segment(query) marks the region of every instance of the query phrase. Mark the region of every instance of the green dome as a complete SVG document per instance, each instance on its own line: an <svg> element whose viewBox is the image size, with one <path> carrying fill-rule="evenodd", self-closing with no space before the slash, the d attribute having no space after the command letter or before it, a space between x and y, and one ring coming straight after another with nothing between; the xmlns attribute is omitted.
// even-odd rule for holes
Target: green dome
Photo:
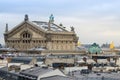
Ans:
<svg viewBox="0 0 120 80"><path fill-rule="evenodd" d="M102 51L98 44L94 43L93 43L88 50L89 53L97 53L95 54L99 53L102 53Z"/></svg>

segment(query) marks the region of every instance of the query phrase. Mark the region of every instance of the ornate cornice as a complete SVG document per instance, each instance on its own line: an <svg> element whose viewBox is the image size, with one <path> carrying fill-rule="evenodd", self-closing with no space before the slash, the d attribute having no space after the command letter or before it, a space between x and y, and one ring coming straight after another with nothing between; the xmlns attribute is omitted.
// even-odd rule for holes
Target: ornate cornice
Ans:
<svg viewBox="0 0 120 80"><path fill-rule="evenodd" d="M58 34L62 35L60 34L67 35L75 35L75 33L73 32L63 32L65 31L60 32L50 31L46 31L47 34Z"/></svg>

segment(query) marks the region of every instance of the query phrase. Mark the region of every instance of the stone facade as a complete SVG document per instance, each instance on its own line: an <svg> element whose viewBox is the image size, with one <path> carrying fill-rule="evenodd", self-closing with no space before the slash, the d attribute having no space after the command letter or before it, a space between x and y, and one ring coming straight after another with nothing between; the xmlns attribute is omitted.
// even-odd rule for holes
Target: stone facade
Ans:
<svg viewBox="0 0 120 80"><path fill-rule="evenodd" d="M4 35L4 36L6 47L15 48L17 50L28 50L34 48L41 48L41 47L46 49L47 50L57 50L61 51L68 50L75 50L75 48L77 45L78 38L75 33L73 28L72 26L71 31L67 31L62 25L58 26L59 25L54 24L53 20L49 20L49 22L35 21L29 21L29 19L27 15L25 15L25 17L24 21L15 27L11 30L8 31L8 25L6 25L6 29Z"/></svg>

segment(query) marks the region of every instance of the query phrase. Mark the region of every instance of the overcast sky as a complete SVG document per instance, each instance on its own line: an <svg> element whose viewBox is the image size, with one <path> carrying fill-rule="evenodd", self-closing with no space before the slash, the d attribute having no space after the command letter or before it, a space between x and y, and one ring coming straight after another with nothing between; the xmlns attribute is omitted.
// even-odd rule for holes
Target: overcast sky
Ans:
<svg viewBox="0 0 120 80"><path fill-rule="evenodd" d="M67 29L70 29L70 25L71 26L75 27L76 34L77 34L81 43L91 43L95 42L99 44L105 43L109 43L113 41L115 44L116 45L120 45L120 0L0 0L0 30L1 28L0 35L0 43L4 44L4 39L3 34L5 30L5 24L8 23L9 25L9 30L11 29L23 21L25 13L26 14L30 15L29 16L30 21L38 20L41 21L48 21L50 14L53 14L55 18L55 23L58 24L62 23Z"/></svg>

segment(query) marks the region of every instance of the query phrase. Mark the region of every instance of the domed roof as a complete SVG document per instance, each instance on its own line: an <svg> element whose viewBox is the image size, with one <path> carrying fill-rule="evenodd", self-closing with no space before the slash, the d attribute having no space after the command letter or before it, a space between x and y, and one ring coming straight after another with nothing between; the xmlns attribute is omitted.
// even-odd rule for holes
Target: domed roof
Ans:
<svg viewBox="0 0 120 80"><path fill-rule="evenodd" d="M88 50L89 53L102 53L102 51L98 44L94 43L93 43Z"/></svg>

